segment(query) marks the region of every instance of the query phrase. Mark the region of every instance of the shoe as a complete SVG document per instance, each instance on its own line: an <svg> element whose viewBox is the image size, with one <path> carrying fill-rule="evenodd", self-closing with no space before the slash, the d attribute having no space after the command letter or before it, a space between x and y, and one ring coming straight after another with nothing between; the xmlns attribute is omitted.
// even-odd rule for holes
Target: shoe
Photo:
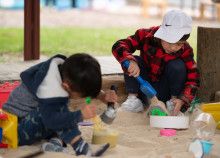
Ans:
<svg viewBox="0 0 220 158"><path fill-rule="evenodd" d="M58 138L52 138L48 141L50 142L43 143L41 148L42 150L42 151L57 152L66 152L65 148L63 146L63 142Z"/></svg>
<svg viewBox="0 0 220 158"><path fill-rule="evenodd" d="M72 146L75 151L75 153L77 156L81 155L85 155L90 156L92 153L91 149L88 143L81 138L76 142L72 145Z"/></svg>
<svg viewBox="0 0 220 158"><path fill-rule="evenodd" d="M125 111L136 112L140 112L144 110L142 101L140 99L133 95L130 95L128 96L126 101L122 103L122 109L127 110Z"/></svg>
<svg viewBox="0 0 220 158"><path fill-rule="evenodd" d="M98 157L103 155L107 150L110 146L110 144L108 143L100 146L96 151L92 151L90 145L81 138L77 141L77 142L72 145L73 149L74 149L77 156L82 155L86 155L88 157Z"/></svg>

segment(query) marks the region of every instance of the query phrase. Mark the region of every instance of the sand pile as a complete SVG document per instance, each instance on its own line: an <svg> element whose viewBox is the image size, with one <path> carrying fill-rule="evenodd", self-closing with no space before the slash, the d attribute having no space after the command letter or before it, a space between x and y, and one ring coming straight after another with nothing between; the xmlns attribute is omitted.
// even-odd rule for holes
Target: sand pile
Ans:
<svg viewBox="0 0 220 158"><path fill-rule="evenodd" d="M188 146L192 140L193 135L191 130L181 130L177 131L177 135L173 137L161 137L159 134L159 129L149 128L149 120L144 113L134 113L124 112L119 110L117 117L114 122L109 128L117 130L120 134L117 146L107 151L103 156L107 158L137 158L184 158L193 158L193 155L191 153L187 152ZM34 152L40 148L39 144L31 146L23 146L16 150L1 150L2 157L7 158L17 158L28 153ZM213 140L214 145L211 157L216 158L220 157L220 135L218 130ZM76 156L68 154L60 153L46 153L38 158L54 157L52 158L72 158ZM91 141L91 128L83 128L82 130L83 136L87 141ZM93 146L94 148L97 146Z"/></svg>

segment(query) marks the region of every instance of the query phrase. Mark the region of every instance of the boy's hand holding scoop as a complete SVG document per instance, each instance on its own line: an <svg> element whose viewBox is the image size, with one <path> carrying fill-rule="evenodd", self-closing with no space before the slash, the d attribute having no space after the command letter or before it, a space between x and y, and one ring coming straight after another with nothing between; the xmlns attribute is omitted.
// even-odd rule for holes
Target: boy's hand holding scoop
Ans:
<svg viewBox="0 0 220 158"><path fill-rule="evenodd" d="M169 113L166 108L165 104L161 101L160 102L156 96L156 92L157 93L154 88L150 85L150 83L142 79L143 78L139 75L140 73L140 72L139 68L137 64L134 64L137 62L126 60L124 62L123 60L122 66L126 68L130 76L136 77L134 78L139 82L140 86L140 90L150 99L150 105L149 110L148 110L150 115L154 113L156 114L154 115L161 115L165 116L169 114Z"/></svg>

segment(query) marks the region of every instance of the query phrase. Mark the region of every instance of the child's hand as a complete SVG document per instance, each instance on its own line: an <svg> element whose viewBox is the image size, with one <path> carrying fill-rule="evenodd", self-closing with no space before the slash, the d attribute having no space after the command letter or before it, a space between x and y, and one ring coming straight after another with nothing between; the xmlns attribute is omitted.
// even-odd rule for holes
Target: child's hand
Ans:
<svg viewBox="0 0 220 158"><path fill-rule="evenodd" d="M152 98L151 97L150 103L151 101L150 107L155 106L159 106L165 113L169 114L168 110L167 109L165 104L161 101L160 102L156 96Z"/></svg>
<svg viewBox="0 0 220 158"><path fill-rule="evenodd" d="M90 119L95 117L96 115L96 106L95 105L91 103L92 104L87 105L83 105L81 108L81 112L83 117L83 119Z"/></svg>
<svg viewBox="0 0 220 158"><path fill-rule="evenodd" d="M116 90L107 90L105 93L104 101L107 102L109 102L116 103L118 99L117 95L115 91Z"/></svg>
<svg viewBox="0 0 220 158"><path fill-rule="evenodd" d="M104 90L103 92L102 90L98 98L103 102L106 103L110 102L115 103L117 102L118 98L116 93L115 90L108 90L104 92Z"/></svg>
<svg viewBox="0 0 220 158"><path fill-rule="evenodd" d="M130 77L131 76L135 77L139 76L140 72L140 69L138 65L135 61L131 60L130 63L129 67L127 71L128 71Z"/></svg>
<svg viewBox="0 0 220 158"><path fill-rule="evenodd" d="M171 115L176 116L177 116L180 111L181 107L184 105L184 101L182 101L182 100L177 98L174 98L170 100L174 103L174 107L173 114Z"/></svg>

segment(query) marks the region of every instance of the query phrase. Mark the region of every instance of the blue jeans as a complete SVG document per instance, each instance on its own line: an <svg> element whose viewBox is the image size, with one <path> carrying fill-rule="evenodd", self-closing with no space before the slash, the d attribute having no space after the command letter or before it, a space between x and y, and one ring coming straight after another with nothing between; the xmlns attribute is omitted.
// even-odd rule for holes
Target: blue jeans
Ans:
<svg viewBox="0 0 220 158"><path fill-rule="evenodd" d="M140 76L144 79L148 81L155 89L157 91L157 95L158 99L164 102L165 102L171 99L171 96L179 96L182 91L184 87L184 83L186 82L186 68L184 63L181 59L177 59L170 61L166 64L164 69L158 82L151 82L148 76L148 71L145 63L141 57L137 56L135 56L136 59L138 63L140 70ZM124 74L125 84L127 93L137 93L139 98L146 104L148 103L147 98L140 90L139 88L139 84L134 77L131 77L126 74Z"/></svg>
<svg viewBox="0 0 220 158"><path fill-rule="evenodd" d="M81 134L81 133L78 128L78 125L71 129L67 129L51 130L46 127L42 121L42 118L40 113L39 112L39 108L36 108L36 110L31 111L26 117L21 120L20 121L18 127L18 133L19 145L30 145L40 140L50 138L54 136L58 137L63 140L66 144L70 144L73 138Z"/></svg>

